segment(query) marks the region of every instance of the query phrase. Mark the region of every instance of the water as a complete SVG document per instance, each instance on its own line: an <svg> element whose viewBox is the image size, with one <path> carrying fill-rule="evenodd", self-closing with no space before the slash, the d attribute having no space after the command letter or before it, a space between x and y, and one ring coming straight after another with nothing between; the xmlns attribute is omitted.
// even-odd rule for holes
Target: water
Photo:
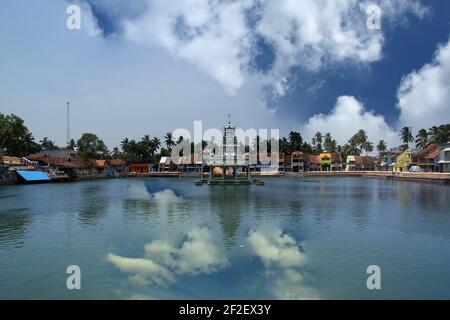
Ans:
<svg viewBox="0 0 450 320"><path fill-rule="evenodd" d="M196 187L191 179L136 179L90 181L73 183L0 187L0 299L43 299L354 299L407 299L411 298L450 299L450 187L443 185L356 178L267 179L264 187L251 186L233 187ZM77 264L81 269L81 290L68 290L66 286L66 267ZM370 264L381 267L381 290L368 290L366 269Z"/></svg>

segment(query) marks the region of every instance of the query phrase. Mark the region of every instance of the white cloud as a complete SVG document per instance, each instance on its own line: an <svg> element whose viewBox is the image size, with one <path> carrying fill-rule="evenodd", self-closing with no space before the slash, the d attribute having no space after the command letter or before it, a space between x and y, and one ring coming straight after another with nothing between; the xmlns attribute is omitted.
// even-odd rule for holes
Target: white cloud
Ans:
<svg viewBox="0 0 450 320"><path fill-rule="evenodd" d="M302 269L305 265L306 261L306 255L300 251L300 245L294 238L278 229L261 231L250 230L248 240L252 253L256 256L261 259L265 267L265 276L270 282L270 288L278 299L317 299L317 292L314 290L304 285L305 277Z"/></svg>
<svg viewBox="0 0 450 320"><path fill-rule="evenodd" d="M340 96L337 100L335 107L331 110L329 114L319 114L312 117L306 122L304 129L304 134L305 138L310 140L318 130L324 134L328 132L336 139L338 143L343 144L347 142L358 130L362 129L366 131L369 139L375 144L382 139L386 141L390 147L397 146L400 142L397 134L386 122L382 115L378 115L370 111L366 111L362 103L352 96Z"/></svg>
<svg viewBox="0 0 450 320"><path fill-rule="evenodd" d="M399 100L397 105L401 112L399 120L400 126L412 126L414 130L418 130L422 128L428 129L432 126L450 122L450 40L444 45L439 47L436 52L432 62L423 66L420 70L414 71L402 79L397 95Z"/></svg>
<svg viewBox="0 0 450 320"><path fill-rule="evenodd" d="M81 20L82 18L82 29L90 36L94 37L101 36L102 32L100 28L98 27L90 7L84 3L80 3L82 11Z"/></svg>
<svg viewBox="0 0 450 320"><path fill-rule="evenodd" d="M123 257L110 253L107 257L108 261L109 261L122 271L136 275L132 280L136 283L145 283L145 280L149 279L157 285L162 285L168 282L173 283L175 279L172 273L166 268L158 264L151 260L147 259L133 258L129 258Z"/></svg>
<svg viewBox="0 0 450 320"><path fill-rule="evenodd" d="M123 271L131 274L131 281L136 284L141 285L147 285L149 282L160 286L176 282L176 275L189 275L208 274L216 272L230 265L224 254L215 243L210 230L204 227L202 228L195 228L187 233L185 241L178 248L169 243L162 241L153 241L145 246L145 253L143 258L126 258L109 253L107 259L118 268Z"/></svg>
<svg viewBox="0 0 450 320"><path fill-rule="evenodd" d="M253 49L258 37L262 37L273 46L275 57L273 68L263 78L263 82L273 86L275 94L284 95L287 90L282 87L290 85L283 80L288 77L292 67L297 66L313 71L338 63L370 63L381 59L384 40L383 31L367 31L366 5L370 2L358 0L325 1L309 0L249 0L235 1L203 0L187 0L174 3L161 0L147 0L147 10L138 17L123 17L122 24L125 30L125 37L139 43L163 47L173 55L190 63L219 83L231 94L235 94L248 79L250 63L258 52ZM425 9L418 0L399 0L394 4L385 0L376 0L369 3L379 3L384 13L385 21L391 22L408 12L423 17ZM260 18L252 28L248 22L249 10L255 10Z"/></svg>
<svg viewBox="0 0 450 320"><path fill-rule="evenodd" d="M299 267L304 264L305 256L300 251L295 240L290 236L281 232L281 230L275 230L269 233L265 233L254 231L250 231L248 239L250 243L251 247L256 255L261 258L265 265L270 266L274 264L283 267Z"/></svg>

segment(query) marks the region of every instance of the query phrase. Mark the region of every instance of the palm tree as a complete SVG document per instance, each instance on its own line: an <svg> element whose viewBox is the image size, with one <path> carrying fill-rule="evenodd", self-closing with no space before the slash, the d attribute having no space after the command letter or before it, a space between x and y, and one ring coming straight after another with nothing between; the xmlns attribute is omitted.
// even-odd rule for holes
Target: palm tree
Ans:
<svg viewBox="0 0 450 320"><path fill-rule="evenodd" d="M128 138L126 138L121 141L121 148L123 152L127 153L129 152L129 148L130 142Z"/></svg>
<svg viewBox="0 0 450 320"><path fill-rule="evenodd" d="M164 137L164 142L168 150L171 151L174 146L175 146L175 142L174 142L172 133L170 132L168 132Z"/></svg>
<svg viewBox="0 0 450 320"><path fill-rule="evenodd" d="M425 147L427 145L428 141L428 133L425 129L421 129L416 136L416 141L415 139L416 147L421 149Z"/></svg>
<svg viewBox="0 0 450 320"><path fill-rule="evenodd" d="M120 158L121 154L119 149L118 147L114 147L111 154L111 157L114 159Z"/></svg>
<svg viewBox="0 0 450 320"><path fill-rule="evenodd" d="M377 146L377 151L380 153L385 152L387 149L387 145L385 141L386 140L380 140Z"/></svg>
<svg viewBox="0 0 450 320"><path fill-rule="evenodd" d="M160 148L161 144L161 142L159 138L155 137L152 140L152 148L153 152L155 152Z"/></svg>
<svg viewBox="0 0 450 320"><path fill-rule="evenodd" d="M408 145L409 148L409 143L410 143L414 142L414 138L412 132L412 128L410 127L404 127L401 129L400 136L404 144Z"/></svg>
<svg viewBox="0 0 450 320"><path fill-rule="evenodd" d="M314 136L313 141L314 139L315 144L314 146L316 150L316 152L322 152L322 148L323 136L321 132L317 132Z"/></svg>
<svg viewBox="0 0 450 320"><path fill-rule="evenodd" d="M374 144L372 142L366 141L363 146L363 148L366 152L366 155L374 150Z"/></svg>

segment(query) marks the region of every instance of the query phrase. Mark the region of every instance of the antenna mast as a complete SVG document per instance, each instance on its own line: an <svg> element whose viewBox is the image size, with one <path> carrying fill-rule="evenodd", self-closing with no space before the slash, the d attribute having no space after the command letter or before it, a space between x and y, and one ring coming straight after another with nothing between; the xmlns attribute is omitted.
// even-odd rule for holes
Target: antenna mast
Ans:
<svg viewBox="0 0 450 320"><path fill-rule="evenodd" d="M71 141L70 132L70 102L67 102L67 147L71 146L70 145L70 139Z"/></svg>

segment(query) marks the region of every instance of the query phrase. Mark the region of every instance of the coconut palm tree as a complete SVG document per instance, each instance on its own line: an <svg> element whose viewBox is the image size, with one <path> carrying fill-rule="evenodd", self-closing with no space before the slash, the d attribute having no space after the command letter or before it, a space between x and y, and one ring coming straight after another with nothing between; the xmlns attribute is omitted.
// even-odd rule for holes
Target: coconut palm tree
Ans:
<svg viewBox="0 0 450 320"><path fill-rule="evenodd" d="M428 133L425 129L421 129L416 136L416 141L415 139L416 147L421 149L425 147L427 145L428 141Z"/></svg>
<svg viewBox="0 0 450 320"><path fill-rule="evenodd" d="M380 140L377 146L377 151L380 153L385 152L387 149L387 145L385 141L386 140Z"/></svg>
<svg viewBox="0 0 450 320"><path fill-rule="evenodd" d="M414 137L412 133L412 128L410 127L404 127L401 129L400 136L404 144L408 145L409 148L409 143L415 142L414 141Z"/></svg>
<svg viewBox="0 0 450 320"><path fill-rule="evenodd" d="M313 145L316 151L317 152L319 153L323 151L322 148L323 136L321 132L317 132L314 136L313 141L314 139L315 144Z"/></svg>
<svg viewBox="0 0 450 320"><path fill-rule="evenodd" d="M164 142L168 150L171 151L174 146L176 145L173 139L173 136L171 132L168 132L164 137Z"/></svg>
<svg viewBox="0 0 450 320"><path fill-rule="evenodd" d="M129 152L129 146L130 142L128 138L126 138L121 141L121 147L122 151L126 153Z"/></svg>
<svg viewBox="0 0 450 320"><path fill-rule="evenodd" d="M366 141L363 145L362 147L365 152L366 150L366 155L374 150L374 144L372 142L368 141Z"/></svg>

